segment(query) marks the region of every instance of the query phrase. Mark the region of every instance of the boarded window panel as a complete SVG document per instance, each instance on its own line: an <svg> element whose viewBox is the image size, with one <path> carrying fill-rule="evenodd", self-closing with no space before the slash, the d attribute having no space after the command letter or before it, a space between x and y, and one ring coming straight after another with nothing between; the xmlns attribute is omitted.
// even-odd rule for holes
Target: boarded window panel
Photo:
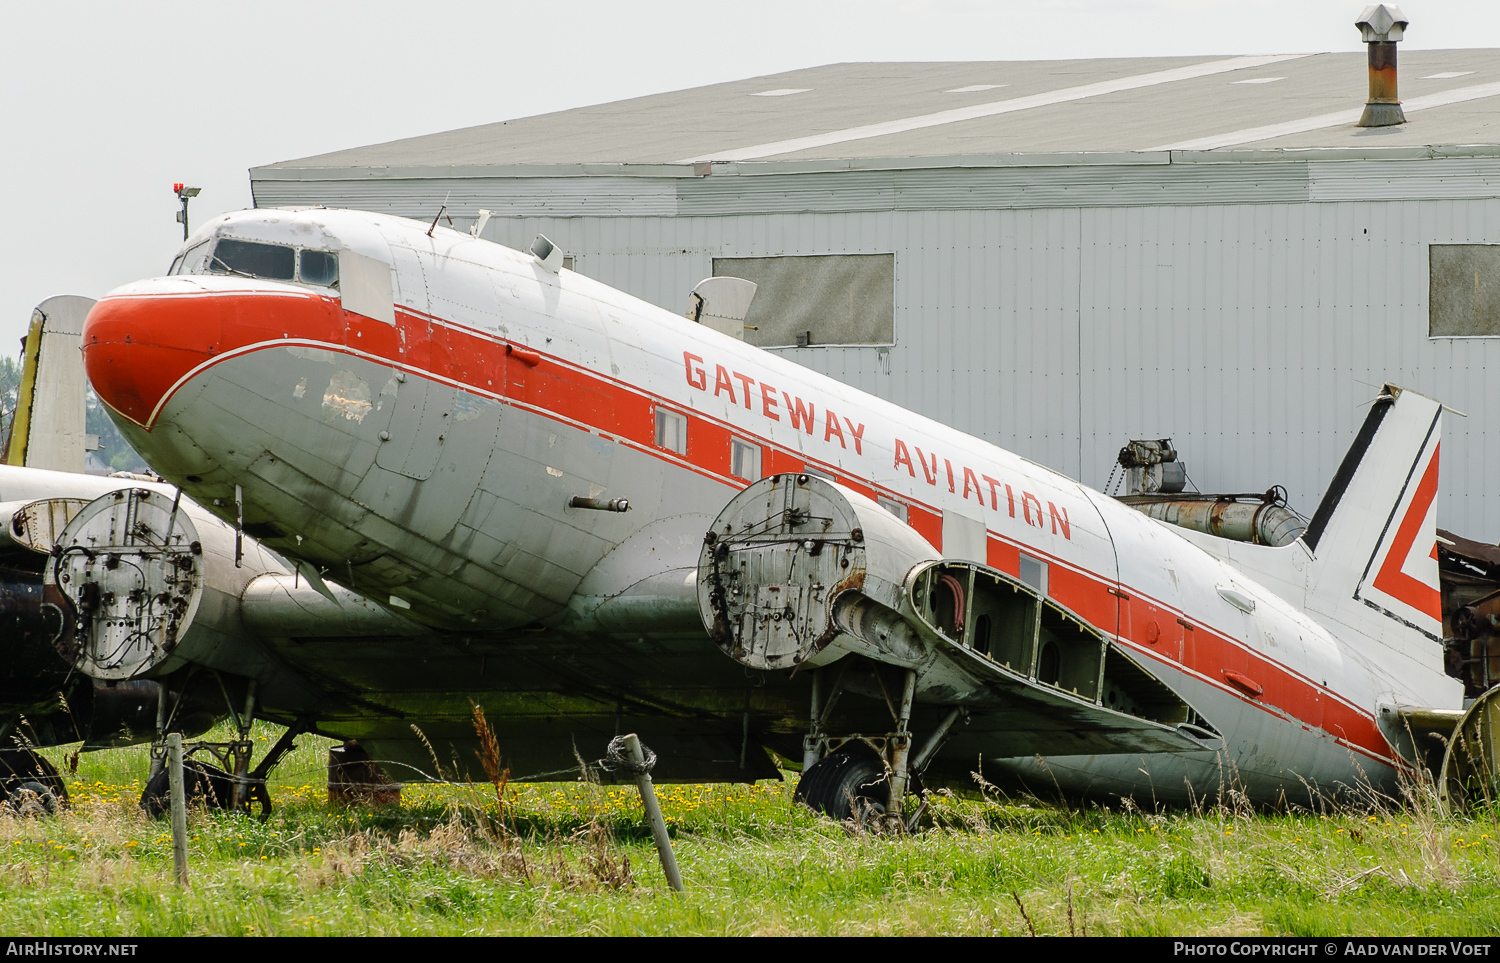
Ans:
<svg viewBox="0 0 1500 963"><path fill-rule="evenodd" d="M385 262L346 250L339 253L340 293L344 309L389 324L395 324L391 265Z"/></svg>
<svg viewBox="0 0 1500 963"><path fill-rule="evenodd" d="M1435 245L1429 247L1430 284L1429 291L1429 337L1444 337L1500 336L1500 245Z"/></svg>
<svg viewBox="0 0 1500 963"><path fill-rule="evenodd" d="M762 347L798 345L800 334L812 345L892 344L893 340L894 292L894 254L834 255L714 259L714 275L744 278L758 284L746 318L745 341Z"/></svg>

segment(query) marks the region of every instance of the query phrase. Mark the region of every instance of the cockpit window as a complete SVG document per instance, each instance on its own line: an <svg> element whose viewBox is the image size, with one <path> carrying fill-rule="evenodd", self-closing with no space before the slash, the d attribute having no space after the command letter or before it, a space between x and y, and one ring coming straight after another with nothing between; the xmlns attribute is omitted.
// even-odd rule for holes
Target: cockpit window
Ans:
<svg viewBox="0 0 1500 963"><path fill-rule="evenodd" d="M291 247L224 238L219 240L209 261L208 269L211 273L240 275L274 280L293 281L295 274L295 249Z"/></svg>
<svg viewBox="0 0 1500 963"><path fill-rule="evenodd" d="M204 269L204 260L212 243L211 239L196 245L186 251L176 259L168 273L173 274L189 274L202 273Z"/></svg>
<svg viewBox="0 0 1500 963"><path fill-rule="evenodd" d="M338 260L337 255L323 251L303 250L300 253L300 277L303 283L324 286L334 286L338 280Z"/></svg>

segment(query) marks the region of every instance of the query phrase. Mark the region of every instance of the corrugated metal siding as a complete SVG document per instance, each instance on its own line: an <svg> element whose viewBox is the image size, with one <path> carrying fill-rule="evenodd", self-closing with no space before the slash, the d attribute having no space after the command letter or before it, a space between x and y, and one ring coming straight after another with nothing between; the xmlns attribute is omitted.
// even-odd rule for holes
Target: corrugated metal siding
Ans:
<svg viewBox="0 0 1500 963"><path fill-rule="evenodd" d="M1500 364L1500 339L1427 339L1427 245L1434 243L1500 243L1500 199L1389 200L1407 187L1386 168L1353 161L1338 176L1381 198L1319 203L1170 204L991 209L967 205L945 209L660 216L510 216L491 220L485 237L522 249L543 232L576 257L580 272L678 312L715 257L892 252L896 255L895 347L781 349L804 364L1102 487L1119 446L1132 437L1174 437L1194 481L1205 490L1252 490L1286 484L1295 507L1310 514L1382 382L1395 381L1469 414L1446 419L1440 524L1481 540L1500 541L1500 387L1485 375ZM1471 192L1489 190L1483 166L1460 160L1412 163L1447 164L1429 183L1465 183ZM1335 179L1319 166L1314 190L1332 191ZM424 211L441 202L446 187L433 181ZM304 182L315 196L330 182Z"/></svg>
<svg viewBox="0 0 1500 963"><path fill-rule="evenodd" d="M1203 164L922 169L686 178L617 177L415 178L362 177L336 180L258 180L252 186L259 207L293 206L320 203L417 217L447 196L451 210L471 211L484 208L509 216L726 216L735 214L967 209L1040 209L1064 207L1173 206L1408 198L1500 197L1500 157L1434 159Z"/></svg>
<svg viewBox="0 0 1500 963"><path fill-rule="evenodd" d="M325 206L357 209L408 217L433 217L445 198L450 210L470 212L483 208L505 216L551 215L556 216L671 216L677 212L676 188L673 179L592 177L482 178L448 178L424 179L367 177L342 180L259 180L251 183L256 206L264 208L321 204Z"/></svg>
<svg viewBox="0 0 1500 963"><path fill-rule="evenodd" d="M866 171L701 178L678 181L681 215L708 215L750 212L980 209L1011 209L1169 204L1175 205L1235 202L1267 203L1304 201L1308 195L1308 164L1293 162L1272 164L1084 166L1072 167L952 168L897 171Z"/></svg>
<svg viewBox="0 0 1500 963"><path fill-rule="evenodd" d="M1500 201L1389 202L1084 212L1082 333L1084 481L1097 486L1105 481L1114 452L1126 438L1173 436L1194 480L1206 490L1254 490L1284 483L1296 507L1310 513L1361 422L1367 403L1386 380L1440 399L1470 416L1447 419L1440 524L1492 542L1500 532L1500 494L1489 480L1500 475L1500 390L1485 377L1486 368L1500 362L1500 339L1436 340L1427 339L1427 245L1470 240L1500 241Z"/></svg>
<svg viewBox="0 0 1500 963"><path fill-rule="evenodd" d="M1310 167L1310 199L1314 201L1401 199L1478 198L1500 196L1500 157L1473 157L1424 160L1374 160L1339 162L1311 162Z"/></svg>
<svg viewBox="0 0 1500 963"><path fill-rule="evenodd" d="M723 216L750 213L852 212L897 210L992 209L1037 209L1068 207L1300 202L1308 198L1309 176L1306 162L1251 165L1239 164L1148 165L1010 168L943 168L907 171L874 171L687 178L607 177L466 178L421 179L369 177L304 181L279 179L259 180L252 184L257 206L272 207L320 204L417 217L447 197L450 209L468 212L483 208L509 216Z"/></svg>

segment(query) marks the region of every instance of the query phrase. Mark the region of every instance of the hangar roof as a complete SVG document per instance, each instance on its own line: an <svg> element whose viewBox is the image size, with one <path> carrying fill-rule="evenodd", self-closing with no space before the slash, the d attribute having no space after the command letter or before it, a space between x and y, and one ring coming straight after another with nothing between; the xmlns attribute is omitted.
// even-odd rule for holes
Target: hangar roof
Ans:
<svg viewBox="0 0 1500 963"><path fill-rule="evenodd" d="M1362 129L1355 125L1366 98L1366 52L1290 55L1099 59L1063 61L834 64L392 141L269 165L251 173L257 178L317 176L316 171L445 172L575 168L660 174L707 163L818 170L852 167L1013 165L1035 163L1125 162L1166 151L1210 151L1226 160L1325 149L1347 156L1406 155L1432 147L1500 147L1500 49L1402 51L1400 55L1400 89L1409 123L1396 127Z"/></svg>

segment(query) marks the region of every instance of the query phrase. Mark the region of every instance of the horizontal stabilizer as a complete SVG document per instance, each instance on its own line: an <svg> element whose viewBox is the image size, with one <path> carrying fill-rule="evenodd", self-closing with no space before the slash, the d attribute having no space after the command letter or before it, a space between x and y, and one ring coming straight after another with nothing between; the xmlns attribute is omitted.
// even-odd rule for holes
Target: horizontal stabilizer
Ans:
<svg viewBox="0 0 1500 963"><path fill-rule="evenodd" d="M1387 741L1400 758L1410 766L1424 768L1435 780L1439 775L1444 757L1455 731L1465 714L1463 709L1430 708L1381 704L1377 716L1377 724Z"/></svg>

